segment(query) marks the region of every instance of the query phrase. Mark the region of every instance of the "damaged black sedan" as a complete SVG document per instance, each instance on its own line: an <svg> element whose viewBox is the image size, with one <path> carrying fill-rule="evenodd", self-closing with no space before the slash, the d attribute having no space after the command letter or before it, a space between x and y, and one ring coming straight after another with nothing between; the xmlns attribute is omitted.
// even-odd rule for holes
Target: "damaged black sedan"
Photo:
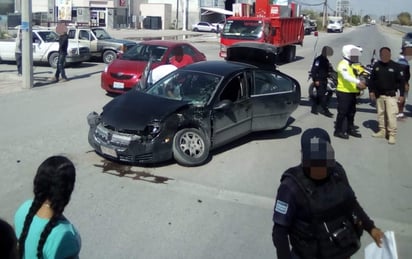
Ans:
<svg viewBox="0 0 412 259"><path fill-rule="evenodd" d="M90 127L88 140L98 154L114 160L141 164L162 162L173 158L180 164L186 166L195 166L203 164L207 159L211 150L255 131L281 129L285 127L291 114L297 107L300 100L300 86L296 80L275 69L269 69L244 63L228 61L205 61L186 66L171 73L144 90L137 88L115 98L103 107L103 112L99 115L94 112L87 117Z"/></svg>

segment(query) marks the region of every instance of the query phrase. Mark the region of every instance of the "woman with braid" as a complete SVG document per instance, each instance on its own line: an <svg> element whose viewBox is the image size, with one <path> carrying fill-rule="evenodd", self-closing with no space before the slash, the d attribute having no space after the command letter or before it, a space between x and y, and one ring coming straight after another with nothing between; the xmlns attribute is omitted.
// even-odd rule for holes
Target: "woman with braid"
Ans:
<svg viewBox="0 0 412 259"><path fill-rule="evenodd" d="M34 258L45 259L70 258L78 258L81 246L81 242L79 234L72 224L64 217L63 213L64 209L69 202L71 194L74 188L75 180L75 168L72 162L64 156L53 156L46 159L38 168L34 181L34 199L26 201L20 206L15 215L14 223L19 245L18 250L21 258L30 259Z"/></svg>

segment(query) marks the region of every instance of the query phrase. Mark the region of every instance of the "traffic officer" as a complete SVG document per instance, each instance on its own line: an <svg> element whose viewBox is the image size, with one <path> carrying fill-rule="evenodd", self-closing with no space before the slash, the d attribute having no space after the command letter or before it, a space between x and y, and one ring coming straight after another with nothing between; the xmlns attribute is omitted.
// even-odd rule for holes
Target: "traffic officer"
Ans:
<svg viewBox="0 0 412 259"><path fill-rule="evenodd" d="M328 117L332 117L334 115L328 110L328 105L327 86L329 73L333 70L332 66L327 58L333 55L333 49L328 46L324 46L321 53L314 61L311 70L311 75L314 85L316 88L316 95L312 95L311 98L312 102L311 113L318 114L318 106L322 107L320 113Z"/></svg>
<svg viewBox="0 0 412 259"><path fill-rule="evenodd" d="M375 227L374 223L364 211L358 202L354 192L349 183L344 169L339 163L335 162L334 151L330 143L330 137L325 130L318 128L312 128L305 131L301 137L302 161L300 165L290 168L283 173L277 194L273 217L274 226L272 234L273 243L276 248L278 259L339 259L348 258L360 248L360 237L363 230L367 231L380 248L383 236L382 230Z"/></svg>
<svg viewBox="0 0 412 259"><path fill-rule="evenodd" d="M343 46L342 50L343 58L337 66L338 77L337 92L336 92L338 104L337 105L338 114L336 119L334 136L339 138L348 139L350 135L354 137L360 138L361 134L356 129L354 125L354 119L356 111L356 99L361 90L366 89L366 83L357 78L356 74L356 70L352 65L359 62L359 58L361 54L362 49L352 44ZM345 128L345 120L347 124Z"/></svg>

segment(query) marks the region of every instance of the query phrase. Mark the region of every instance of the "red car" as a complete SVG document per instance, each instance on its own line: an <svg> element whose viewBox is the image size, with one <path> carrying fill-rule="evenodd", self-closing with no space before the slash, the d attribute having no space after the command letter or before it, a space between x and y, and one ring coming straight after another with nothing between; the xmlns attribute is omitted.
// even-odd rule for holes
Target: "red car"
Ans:
<svg viewBox="0 0 412 259"><path fill-rule="evenodd" d="M125 52L125 53L106 66L105 70L101 73L101 87L108 92L113 93L123 93L134 87L139 81L148 62L150 54L151 53L154 58L152 66L152 69L158 66L170 63L171 58L175 56L176 50L182 48L185 56L190 56L193 62L205 61L206 59L205 55L189 43L178 41L153 40L149 41L144 41L139 43Z"/></svg>

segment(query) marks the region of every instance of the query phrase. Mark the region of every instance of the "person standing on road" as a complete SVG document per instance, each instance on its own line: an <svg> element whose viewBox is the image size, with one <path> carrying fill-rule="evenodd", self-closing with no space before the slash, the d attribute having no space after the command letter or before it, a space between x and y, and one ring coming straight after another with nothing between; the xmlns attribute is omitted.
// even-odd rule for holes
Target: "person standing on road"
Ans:
<svg viewBox="0 0 412 259"><path fill-rule="evenodd" d="M410 66L408 61L405 57L405 48L403 47L398 60L397 62L400 64L402 69L403 69L403 73L405 81L405 90L404 94L405 98L404 97L403 102L398 101L398 111L399 109L397 116L398 119L402 119L405 118L404 111L405 104L406 102L406 98L408 94L409 90L410 70Z"/></svg>
<svg viewBox="0 0 412 259"><path fill-rule="evenodd" d="M312 96L311 99L312 102L311 113L318 114L318 106L320 106L322 110L321 109L320 113L328 117L332 117L333 115L328 108L328 102L327 89L328 79L329 73L333 70L332 66L327 58L333 55L333 49L328 46L323 46L321 54L314 61L311 70L311 75L313 82L315 88L316 86L316 95Z"/></svg>
<svg viewBox="0 0 412 259"><path fill-rule="evenodd" d="M62 81L66 81L68 80L66 76L65 69L66 58L67 54L68 44L68 36L67 31L65 31L60 34L59 39L59 49L58 54L59 52L57 67L55 74L55 77L52 79L58 82L59 80L60 74L62 78Z"/></svg>
<svg viewBox="0 0 412 259"><path fill-rule="evenodd" d="M356 99L361 90L366 89L366 83L357 78L356 71L352 66L354 63L358 63L361 52L362 49L354 45L345 45L342 49L343 58L338 65L337 69L338 75L337 93L336 93L338 102L337 107L338 112L335 124L334 136L343 139L348 139L350 135L357 138L361 138L361 134L357 130L354 121L356 110Z"/></svg>
<svg viewBox="0 0 412 259"><path fill-rule="evenodd" d="M16 38L15 55L18 76L21 76L22 74L22 33L21 29L19 29Z"/></svg>
<svg viewBox="0 0 412 259"><path fill-rule="evenodd" d="M67 158L63 156L51 156L44 161L39 167L34 179L34 199L26 201L20 206L15 214L14 220L15 230L19 245L19 253L22 258L77 258L79 254L81 246L80 236L75 228L63 214L64 209L69 202L75 183L75 168L72 162Z"/></svg>
<svg viewBox="0 0 412 259"><path fill-rule="evenodd" d="M387 132L389 136L388 141L389 144L396 144L397 120L396 116L398 112L398 107L396 93L399 89L399 102L404 103L405 84L405 80L402 69L399 64L391 60L391 50L387 47L382 47L380 50L380 60L374 65L371 73L369 90L370 94L370 99L374 102L376 99L377 114L379 127L379 131L372 134L373 137L380 138L386 138Z"/></svg>
<svg viewBox="0 0 412 259"><path fill-rule="evenodd" d="M331 145L329 135L325 130L318 128L313 128L305 130L301 137L301 145L302 159L300 165L286 169L281 178L281 183L278 189L274 208L273 219L274 224L272 234L273 243L276 249L278 259L346 259L356 253L360 247L360 240L363 230L367 231L379 247L382 243L383 233L368 216L358 202L354 192L349 183L343 166L335 161L334 151Z"/></svg>

